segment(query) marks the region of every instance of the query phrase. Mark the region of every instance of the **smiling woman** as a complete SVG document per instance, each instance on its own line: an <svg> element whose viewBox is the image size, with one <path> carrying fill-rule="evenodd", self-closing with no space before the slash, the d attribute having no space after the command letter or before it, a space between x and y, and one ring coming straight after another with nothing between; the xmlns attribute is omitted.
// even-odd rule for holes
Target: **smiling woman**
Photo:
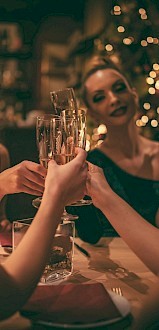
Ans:
<svg viewBox="0 0 159 330"><path fill-rule="evenodd" d="M105 60L104 58L99 58L86 75L83 81L83 97L89 113L95 120L102 121L107 127L107 135L104 141L95 149L89 152L87 159L90 162L103 168L105 176L113 190L126 201L141 215L150 223L157 226L157 211L159 207L159 169L158 165L159 161L159 143L154 141L149 140L140 135L135 124L134 117L139 108L138 97L137 91L133 88L119 69L115 64ZM95 243L104 235L109 236L116 234L109 222L100 210L92 205L74 210L80 217L76 222L76 227L82 239L90 242Z"/></svg>

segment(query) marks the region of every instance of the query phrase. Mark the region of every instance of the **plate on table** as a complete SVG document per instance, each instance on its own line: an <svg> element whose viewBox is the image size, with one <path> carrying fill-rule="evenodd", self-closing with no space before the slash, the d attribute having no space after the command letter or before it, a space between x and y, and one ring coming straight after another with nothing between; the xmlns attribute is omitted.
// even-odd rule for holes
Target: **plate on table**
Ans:
<svg viewBox="0 0 159 330"><path fill-rule="evenodd" d="M105 326L107 326L121 321L130 315L131 309L130 304L127 299L122 296L120 296L108 290L108 292L113 302L119 311L121 315L120 317L113 318L113 319L97 321L96 322L81 324L82 323L78 324L72 323L74 324L66 323L62 323L48 322L43 320L33 321L33 324L42 325L48 328L67 329L75 329L73 330L80 329L99 329Z"/></svg>

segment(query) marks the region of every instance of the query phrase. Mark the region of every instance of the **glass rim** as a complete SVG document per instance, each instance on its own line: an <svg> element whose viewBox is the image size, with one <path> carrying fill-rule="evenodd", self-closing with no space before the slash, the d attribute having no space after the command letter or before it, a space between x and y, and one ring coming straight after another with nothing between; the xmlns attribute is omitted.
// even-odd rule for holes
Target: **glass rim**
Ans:
<svg viewBox="0 0 159 330"><path fill-rule="evenodd" d="M73 87L67 87L65 88L61 88L56 90L50 91L50 95L55 94L59 92L63 92L67 90L70 90L74 92L74 91Z"/></svg>
<svg viewBox="0 0 159 330"><path fill-rule="evenodd" d="M60 116L56 114L45 114L41 116L37 116L37 120L41 120L46 121L54 119L60 119Z"/></svg>
<svg viewBox="0 0 159 330"><path fill-rule="evenodd" d="M63 116L64 112L68 112L66 111L70 112L70 116L68 113L68 117L71 117L71 113L72 113L72 117L77 117L81 115L86 116L87 113L85 109L81 108L79 108L77 109L77 113L73 110L71 110L68 108L64 109L61 111L61 116ZM67 118L67 115L66 116Z"/></svg>

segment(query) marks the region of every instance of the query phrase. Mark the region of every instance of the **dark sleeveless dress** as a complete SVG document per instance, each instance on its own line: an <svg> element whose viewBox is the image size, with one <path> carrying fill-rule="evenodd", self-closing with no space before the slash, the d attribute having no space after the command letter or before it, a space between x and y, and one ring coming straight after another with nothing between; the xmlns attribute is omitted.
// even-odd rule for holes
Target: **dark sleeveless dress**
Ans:
<svg viewBox="0 0 159 330"><path fill-rule="evenodd" d="M138 177L128 173L119 167L108 157L102 152L98 149L94 149L88 153L87 160L92 163L102 168L109 184L114 191L121 197L152 225L155 225L155 216L159 207L159 181L156 181ZM72 213L79 215L79 219L76 222L76 227L79 237L85 241L93 244L97 242L102 236L118 236L118 235L102 212L93 205L88 206L76 207L68 207L67 210Z"/></svg>

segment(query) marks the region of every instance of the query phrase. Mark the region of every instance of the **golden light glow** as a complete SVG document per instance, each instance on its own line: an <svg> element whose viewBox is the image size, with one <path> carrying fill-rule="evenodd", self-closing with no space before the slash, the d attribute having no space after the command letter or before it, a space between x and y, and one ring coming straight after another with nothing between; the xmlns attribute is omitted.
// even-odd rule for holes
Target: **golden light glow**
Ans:
<svg viewBox="0 0 159 330"><path fill-rule="evenodd" d="M147 83L151 85L152 84L154 84L154 79L150 77L147 77L146 80Z"/></svg>
<svg viewBox="0 0 159 330"><path fill-rule="evenodd" d="M106 134L107 133L107 129L105 125L103 124L99 125L99 126L97 130L98 134Z"/></svg>
<svg viewBox="0 0 159 330"><path fill-rule="evenodd" d="M159 107L157 107L157 112L159 115Z"/></svg>
<svg viewBox="0 0 159 330"><path fill-rule="evenodd" d="M156 44L158 44L159 42L158 38L154 37L153 39L153 43Z"/></svg>
<svg viewBox="0 0 159 330"><path fill-rule="evenodd" d="M118 12L122 10L121 9L120 6L116 5L115 7L114 5L114 11Z"/></svg>
<svg viewBox="0 0 159 330"><path fill-rule="evenodd" d="M158 125L158 124L157 120L153 119L152 121L151 119L151 126L153 127L157 127Z"/></svg>
<svg viewBox="0 0 159 330"><path fill-rule="evenodd" d="M159 80L157 80L155 84L155 87L158 91L159 89Z"/></svg>
<svg viewBox="0 0 159 330"><path fill-rule="evenodd" d="M146 124L149 120L148 116L144 115L141 117L141 121Z"/></svg>
<svg viewBox="0 0 159 330"><path fill-rule="evenodd" d="M88 151L90 150L90 141L86 140L86 149L85 147L86 151Z"/></svg>
<svg viewBox="0 0 159 330"><path fill-rule="evenodd" d="M151 37L147 37L147 42L149 43L153 43L153 38Z"/></svg>
<svg viewBox="0 0 159 330"><path fill-rule="evenodd" d="M142 14L144 15L141 15L141 19L143 20L146 20L147 19L147 15L146 14Z"/></svg>
<svg viewBox="0 0 159 330"><path fill-rule="evenodd" d="M140 16L141 15L146 14L146 10L144 8L140 8L139 11Z"/></svg>
<svg viewBox="0 0 159 330"><path fill-rule="evenodd" d="M122 26L118 26L117 30L119 31L117 32L123 33L125 30L126 29Z"/></svg>
<svg viewBox="0 0 159 330"><path fill-rule="evenodd" d="M103 141L104 140L98 140L97 145L97 146L101 144Z"/></svg>
<svg viewBox="0 0 159 330"><path fill-rule="evenodd" d="M155 63L153 65L153 69L157 71L158 69L159 71L159 64Z"/></svg>
<svg viewBox="0 0 159 330"><path fill-rule="evenodd" d="M113 50L113 46L111 44L107 44L105 47L106 50L108 51L112 51Z"/></svg>
<svg viewBox="0 0 159 330"><path fill-rule="evenodd" d="M153 95L154 93L155 95L155 88L154 87L150 87L148 90L149 94Z"/></svg>
<svg viewBox="0 0 159 330"><path fill-rule="evenodd" d="M136 126L141 127L143 126L143 121L142 123L141 119L137 119L139 120L136 120Z"/></svg>
<svg viewBox="0 0 159 330"><path fill-rule="evenodd" d="M154 71L150 71L149 76L153 78L157 77L156 76L156 72Z"/></svg>
<svg viewBox="0 0 159 330"><path fill-rule="evenodd" d="M142 40L141 42L141 46L146 47L147 45L147 41L146 40Z"/></svg>
<svg viewBox="0 0 159 330"><path fill-rule="evenodd" d="M143 104L143 106L145 110L149 110L151 107L150 103L146 102Z"/></svg>
<svg viewBox="0 0 159 330"><path fill-rule="evenodd" d="M124 38L123 41L124 44L129 45L133 42L132 41L130 38Z"/></svg>

